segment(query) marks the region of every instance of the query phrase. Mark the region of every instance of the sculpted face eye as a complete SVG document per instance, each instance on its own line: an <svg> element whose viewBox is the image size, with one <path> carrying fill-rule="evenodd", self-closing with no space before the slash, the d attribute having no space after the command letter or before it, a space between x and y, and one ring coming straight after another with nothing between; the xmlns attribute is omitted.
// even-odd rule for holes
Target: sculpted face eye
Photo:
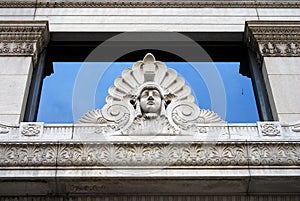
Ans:
<svg viewBox="0 0 300 201"><path fill-rule="evenodd" d="M152 95L156 97L160 97L160 93L156 90L154 90L152 94Z"/></svg>
<svg viewBox="0 0 300 201"><path fill-rule="evenodd" d="M142 98L146 98L150 96L155 97L160 97L160 94L158 90L146 90L142 92L141 97Z"/></svg>
<svg viewBox="0 0 300 201"><path fill-rule="evenodd" d="M142 92L141 97L144 98L148 96L149 95L149 91L147 90L146 90Z"/></svg>

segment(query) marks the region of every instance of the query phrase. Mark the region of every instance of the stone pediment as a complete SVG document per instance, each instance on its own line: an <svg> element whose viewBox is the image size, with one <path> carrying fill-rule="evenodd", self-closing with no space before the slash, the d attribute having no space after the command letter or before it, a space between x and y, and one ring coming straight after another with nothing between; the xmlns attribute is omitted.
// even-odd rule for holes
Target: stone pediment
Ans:
<svg viewBox="0 0 300 201"><path fill-rule="evenodd" d="M159 61L156 61L153 55L149 53L144 57L143 61L136 62L131 69L127 69L123 71L121 76L116 78L113 86L109 88L109 94L106 98L106 105L101 109L90 111L81 118L78 123L98 124L107 128L106 131L110 133L117 134L149 135L154 134L191 134L201 132L202 125L215 124L221 124L226 123L216 114L208 110L200 109L194 102L194 97L192 96L190 87L185 84L185 80L181 77L179 77L176 71L170 68L167 68L165 64Z"/></svg>

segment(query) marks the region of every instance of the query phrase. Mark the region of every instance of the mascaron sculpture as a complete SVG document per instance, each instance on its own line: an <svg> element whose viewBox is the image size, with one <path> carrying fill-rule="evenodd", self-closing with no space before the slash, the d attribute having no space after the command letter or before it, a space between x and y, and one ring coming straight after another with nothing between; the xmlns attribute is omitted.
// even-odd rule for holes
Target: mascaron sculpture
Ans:
<svg viewBox="0 0 300 201"><path fill-rule="evenodd" d="M175 70L166 67L164 63L155 60L154 56L149 53L144 57L143 61L136 62L131 69L127 69L122 72L122 76L115 79L114 86L109 88L109 94L106 98L106 105L100 110L94 110L87 113L80 119L78 123L83 123L96 124L102 127L106 127L108 132L113 134L136 135L169 134L167 135L182 134L201 133L201 129L204 125L225 123L218 115L210 111L201 109L194 103L194 98L191 94L191 90L185 83L184 79L178 76Z"/></svg>

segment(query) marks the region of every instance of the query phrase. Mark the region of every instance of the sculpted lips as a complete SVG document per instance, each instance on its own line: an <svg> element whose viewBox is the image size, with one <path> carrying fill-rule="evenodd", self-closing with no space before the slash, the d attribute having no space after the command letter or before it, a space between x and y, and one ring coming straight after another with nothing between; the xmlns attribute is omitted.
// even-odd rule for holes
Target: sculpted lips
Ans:
<svg viewBox="0 0 300 201"><path fill-rule="evenodd" d="M154 105L155 104L154 101L150 100L146 102L148 103L146 104L150 105Z"/></svg>

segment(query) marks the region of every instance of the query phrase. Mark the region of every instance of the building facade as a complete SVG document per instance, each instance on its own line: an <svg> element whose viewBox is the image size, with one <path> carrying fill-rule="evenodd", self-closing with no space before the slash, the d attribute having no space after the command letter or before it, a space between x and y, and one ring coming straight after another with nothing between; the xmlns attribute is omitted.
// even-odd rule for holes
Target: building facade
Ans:
<svg viewBox="0 0 300 201"><path fill-rule="evenodd" d="M300 184L300 105L300 67L300 5L298 1L247 0L239 1L220 1L184 0L168 1L164 0L152 1L104 1L58 0L54 1L34 0L19 0L9 1L1 0L0 5L0 102L0 199L13 200L162 200L299 200ZM138 135L131 130L126 133L114 133L109 129L115 129L116 125L109 124L108 118L100 119L98 115L95 122L64 124L48 124L36 121L40 95L45 75L51 74L53 62L96 61L139 61L144 53L150 51L163 62L181 57L185 61L207 61L205 53L200 57L194 44L201 45L213 61L239 61L244 74L251 76L260 118L257 123L228 123L221 121L194 122L193 129L188 128L184 134L178 136L172 131L162 133ZM156 62L145 57L143 65L149 69L142 73L142 77L150 80L150 72L161 73L149 67ZM182 125L186 125L191 121L186 119ZM182 112L183 116L189 116L188 112ZM100 52L92 51L100 47ZM105 107L100 112L108 111Z"/></svg>

